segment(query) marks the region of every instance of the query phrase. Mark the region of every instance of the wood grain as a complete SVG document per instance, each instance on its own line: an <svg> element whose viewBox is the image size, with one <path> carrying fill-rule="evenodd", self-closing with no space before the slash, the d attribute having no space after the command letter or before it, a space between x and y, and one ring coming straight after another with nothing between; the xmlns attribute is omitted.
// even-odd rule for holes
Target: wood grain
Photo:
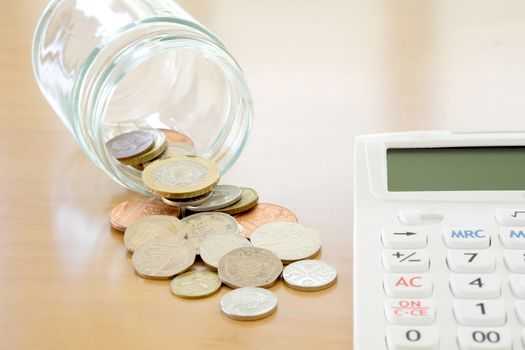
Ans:
<svg viewBox="0 0 525 350"><path fill-rule="evenodd" d="M247 148L223 182L253 187L259 191L262 201L280 204L294 211L303 223L317 227L323 236L322 258L338 267L338 283L327 290L313 293L297 292L280 283L271 288L279 298L279 310L267 320L245 323L229 320L219 313L219 298L229 289L224 286L218 294L203 300L182 300L170 294L168 282L143 280L134 273L120 233L110 228L108 217L111 208L120 201L135 197L105 176L82 153L40 93L33 78L30 56L32 31L47 1L41 0L0 1L0 149L4 153L0 178L0 348L7 349L348 349L352 347L352 182L353 138L356 134L419 129L523 129L525 78L525 3L515 0L502 3L485 0L387 1L296 1L184 0L179 3L223 39L244 69L254 95L256 111L254 129Z"/></svg>

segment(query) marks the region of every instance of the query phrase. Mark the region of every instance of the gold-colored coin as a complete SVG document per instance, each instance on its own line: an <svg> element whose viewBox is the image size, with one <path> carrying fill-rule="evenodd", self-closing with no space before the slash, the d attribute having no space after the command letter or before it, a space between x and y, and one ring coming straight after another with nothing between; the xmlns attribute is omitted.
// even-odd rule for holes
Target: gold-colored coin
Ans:
<svg viewBox="0 0 525 350"><path fill-rule="evenodd" d="M295 222L273 222L261 226L252 233L250 239L253 246L267 249L276 254L285 264L295 261L309 258L317 254L321 247L321 237L318 232L311 228Z"/></svg>
<svg viewBox="0 0 525 350"><path fill-rule="evenodd" d="M145 217L129 226L125 231L124 238L124 243L127 249L132 252L138 249L138 247L152 239L160 237L175 236L185 238L185 234L181 230L184 225L180 220L173 216L163 215L153 215Z"/></svg>
<svg viewBox="0 0 525 350"><path fill-rule="evenodd" d="M195 197L209 192L216 186L219 181L220 176L218 168L215 163L207 159L198 157L182 156L177 156L168 159L155 161L143 170L142 177L145 186L152 192L162 197L174 199L187 198Z"/></svg>
<svg viewBox="0 0 525 350"><path fill-rule="evenodd" d="M191 243L186 239L175 236L170 236L152 239L141 245L135 252L132 257L132 264L138 275L144 278L159 279L168 279L187 270L193 263L195 259L195 249Z"/></svg>
<svg viewBox="0 0 525 350"><path fill-rule="evenodd" d="M255 206L258 202L258 196L257 192L253 189L249 188L241 187L241 199L237 202L230 206L216 210L218 211L232 215L238 214L249 210Z"/></svg>
<svg viewBox="0 0 525 350"><path fill-rule="evenodd" d="M164 134L157 130L144 130L153 135L154 141L154 146L147 152L136 157L129 159L121 160L122 163L129 165L136 165L144 163L156 158L166 150L167 146L166 138Z"/></svg>
<svg viewBox="0 0 525 350"><path fill-rule="evenodd" d="M248 287L270 287L277 281L283 269L283 265L279 258L273 253L266 249L251 247L241 247L233 250L222 257L219 262L218 269L219 277L223 283L233 288Z"/></svg>
<svg viewBox="0 0 525 350"><path fill-rule="evenodd" d="M176 277L171 281L170 286L172 293L180 297L187 298L201 298L206 297L218 291L222 283L216 273L209 271L189 271Z"/></svg>

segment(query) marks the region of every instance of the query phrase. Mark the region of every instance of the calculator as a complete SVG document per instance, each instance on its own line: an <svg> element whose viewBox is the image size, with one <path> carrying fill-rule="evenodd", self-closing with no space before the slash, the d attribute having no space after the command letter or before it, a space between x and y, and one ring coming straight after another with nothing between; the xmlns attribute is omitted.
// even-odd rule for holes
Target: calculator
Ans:
<svg viewBox="0 0 525 350"><path fill-rule="evenodd" d="M466 133L443 131L411 132L358 136L355 143L353 256L354 324L354 350L525 350L525 132Z"/></svg>

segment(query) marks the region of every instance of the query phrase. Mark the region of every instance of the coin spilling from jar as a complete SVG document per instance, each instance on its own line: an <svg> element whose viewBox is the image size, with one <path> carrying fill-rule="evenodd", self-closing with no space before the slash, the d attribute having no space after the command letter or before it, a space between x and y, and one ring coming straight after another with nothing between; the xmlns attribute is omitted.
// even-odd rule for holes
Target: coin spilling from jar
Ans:
<svg viewBox="0 0 525 350"><path fill-rule="evenodd" d="M143 278L171 280L170 289L175 296L183 298L203 298L214 294L224 285L234 290L223 295L220 304L221 313L230 319L247 321L262 319L274 313L277 308L277 296L267 289L282 279L288 287L301 291L317 291L330 287L337 281L336 267L324 261L313 259L321 250L321 235L314 229L301 224L293 212L279 205L259 202L259 195L253 188L219 184L221 172L213 161L198 156L196 148L189 137L174 130L160 129L147 129L127 132L116 136L106 143L108 153L124 165L140 171L144 186L157 199L142 199L120 203L112 210L110 222L115 229L124 232L124 245L133 254L131 261L137 275ZM203 261L207 270L193 270L195 261Z"/></svg>

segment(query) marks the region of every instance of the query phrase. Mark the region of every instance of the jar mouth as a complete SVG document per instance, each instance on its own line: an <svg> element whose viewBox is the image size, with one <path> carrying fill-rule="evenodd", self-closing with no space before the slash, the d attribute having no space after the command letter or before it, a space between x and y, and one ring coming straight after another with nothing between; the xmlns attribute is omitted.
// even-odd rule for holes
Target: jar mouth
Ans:
<svg viewBox="0 0 525 350"><path fill-rule="evenodd" d="M86 62L75 84L73 92L73 130L80 144L93 161L119 183L133 191L148 194L142 183L140 171L119 162L106 152L105 141L116 133L142 128L166 128L181 132L193 138L199 155L214 160L224 174L237 159L245 145L252 124L252 98L239 66L216 37L194 25L178 19L151 18L122 29L121 33L101 47L96 49Z"/></svg>

